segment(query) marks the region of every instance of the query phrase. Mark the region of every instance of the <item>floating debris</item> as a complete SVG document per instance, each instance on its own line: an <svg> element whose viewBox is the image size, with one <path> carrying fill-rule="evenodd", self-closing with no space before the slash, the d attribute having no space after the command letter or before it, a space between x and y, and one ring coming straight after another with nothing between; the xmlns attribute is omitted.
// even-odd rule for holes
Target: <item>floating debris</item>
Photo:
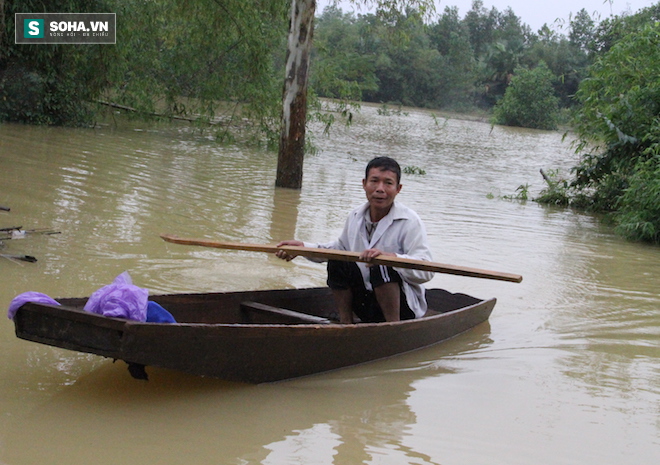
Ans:
<svg viewBox="0 0 660 465"><path fill-rule="evenodd" d="M39 229L23 230L21 226L14 226L12 227L0 228L0 248L5 245L3 241L11 239L23 239L32 234L40 234L44 235L59 234L61 232L50 229L44 228ZM23 261L32 263L37 262L37 258L30 255L0 254L0 258L5 258L16 263Z"/></svg>
<svg viewBox="0 0 660 465"><path fill-rule="evenodd" d="M61 232L46 228L35 229L27 230L23 230L21 225L14 227L0 228L0 240L16 239L20 239L24 238L28 235L38 234L42 235L46 235L61 234Z"/></svg>
<svg viewBox="0 0 660 465"><path fill-rule="evenodd" d="M32 263L37 262L37 258L33 256L27 255L22 255L4 254L0 254L0 257L6 258L12 260L17 260L24 261Z"/></svg>

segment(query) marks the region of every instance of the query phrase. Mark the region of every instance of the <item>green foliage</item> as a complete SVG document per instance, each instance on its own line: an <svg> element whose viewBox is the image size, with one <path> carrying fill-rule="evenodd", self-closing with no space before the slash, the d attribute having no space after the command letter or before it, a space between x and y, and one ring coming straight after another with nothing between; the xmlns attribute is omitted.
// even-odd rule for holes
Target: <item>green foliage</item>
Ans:
<svg viewBox="0 0 660 465"><path fill-rule="evenodd" d="M629 185L620 198L618 203L619 209L615 217L618 232L627 237L636 240L660 243L660 154L637 165L635 172L628 178Z"/></svg>
<svg viewBox="0 0 660 465"><path fill-rule="evenodd" d="M437 128L442 129L446 128L447 125L449 120L448 118L444 118L444 120L441 124L439 119L437 115L433 113L430 114L431 118L433 119L434 123Z"/></svg>
<svg viewBox="0 0 660 465"><path fill-rule="evenodd" d="M409 112L402 111L402 106L398 105L396 109L391 109L389 105L384 104L379 108L377 110L377 114L381 116L409 116Z"/></svg>
<svg viewBox="0 0 660 465"><path fill-rule="evenodd" d="M459 19L457 7L446 7L436 24L429 26L428 33L431 46L438 50L442 58L443 63L436 76L441 86L438 91L433 105L442 108L459 109L469 107L475 91L476 67L477 62L472 51L469 32L464 22Z"/></svg>
<svg viewBox="0 0 660 465"><path fill-rule="evenodd" d="M473 0L471 10L467 12L464 21L469 33L470 41L476 57L479 57L486 53L488 46L494 42L494 31L497 26L497 17L500 13L494 7L489 11L484 8L481 0Z"/></svg>
<svg viewBox="0 0 660 465"><path fill-rule="evenodd" d="M559 178L559 170L552 170L547 174L541 170L542 175L546 181L547 187L541 191L539 197L532 199L535 201L543 204L561 206L568 206L570 203L570 186L567 180Z"/></svg>
<svg viewBox="0 0 660 465"><path fill-rule="evenodd" d="M503 199L510 200L514 200L527 201L529 198L529 184L524 184L519 186L516 190L516 194L512 195L508 195L502 196Z"/></svg>
<svg viewBox="0 0 660 465"><path fill-rule="evenodd" d="M595 22L589 14L586 9L582 8L571 20L570 23L569 40L571 45L582 50L589 50L593 45L595 30Z"/></svg>
<svg viewBox="0 0 660 465"><path fill-rule="evenodd" d="M312 69L312 83L317 93L323 97L342 98L347 97L372 102L383 102L422 107L444 107L457 108L469 106L474 91L475 73L475 62L470 44L468 30L462 25L456 8L447 8L436 24L424 24L424 15L419 8L384 14L382 9L376 14L361 15L356 18L352 13L344 14L333 7L327 7L319 19L315 31L315 60Z"/></svg>
<svg viewBox="0 0 660 465"><path fill-rule="evenodd" d="M281 87L284 74L283 65L286 47L288 0L243 2L239 0L198 0L184 3L173 0L146 2L139 0L114 0L118 18L118 40L119 58L112 68L113 80L105 91L106 98L137 109L144 114L156 112L172 115L199 118L201 123L213 120L220 125L220 133L226 132L227 128L248 122L270 141L278 138L279 117L281 110ZM131 16L131 21L119 20Z"/></svg>
<svg viewBox="0 0 660 465"><path fill-rule="evenodd" d="M578 97L582 105L575 116L575 125L579 138L577 149L581 156L572 185L581 199L588 199L590 207L595 210L609 212L621 232L635 239L657 242L660 219L658 197L660 173L660 69L660 23L652 22L632 29L609 47L595 62L590 71L589 77L581 83ZM626 24L639 24L629 19ZM621 33L621 24L616 29Z"/></svg>
<svg viewBox="0 0 660 465"><path fill-rule="evenodd" d="M503 95L514 71L524 60L526 53L534 38L529 26L523 25L520 20L509 7L502 13L493 7L489 10L484 9L482 0L473 0L472 8L466 15L464 21L470 32L470 39L474 52L474 57L478 64L476 85L483 86L484 92L477 96L480 106L492 107Z"/></svg>
<svg viewBox="0 0 660 465"><path fill-rule="evenodd" d="M219 134L227 134L227 128L246 120L267 135L278 133L287 25L288 0L263 0L248 2L239 0L179 2L172 0L82 0L52 1L20 0L16 2L2 2L4 18L13 18L15 12L33 11L80 12L112 11L117 13L117 45L17 45L13 43L13 21L5 21L10 26L5 33L0 29L0 119L47 124L78 124L92 121L92 103L100 98L136 109L143 116L150 113L190 117L203 123L214 119L221 124Z"/></svg>
<svg viewBox="0 0 660 465"><path fill-rule="evenodd" d="M416 175L426 175L426 171L423 168L413 165L409 166L405 166L403 169L403 174Z"/></svg>
<svg viewBox="0 0 660 465"><path fill-rule="evenodd" d="M15 45L14 14L33 11L58 12L88 12L111 11L110 2L93 0L68 0L64 1L44 0L18 0L13 2L0 2L0 18L4 19L0 24L0 120L37 124L63 124L80 125L89 122L94 108L90 102L107 83L104 73L108 63L115 59L115 51L113 47L98 45L75 46L67 45Z"/></svg>
<svg viewBox="0 0 660 465"><path fill-rule="evenodd" d="M392 25L372 17L373 30L379 40L374 43L373 54L376 58L375 63L375 71L379 84L377 91L365 94L368 101L397 103L409 106L436 106L436 100L441 91L440 81L436 77L441 72L444 62L439 52L431 47L420 14L414 11L409 11L404 15L400 15Z"/></svg>
<svg viewBox="0 0 660 465"><path fill-rule="evenodd" d="M589 78L583 81L578 94L582 106L575 117L575 126L580 138L578 150L583 153L582 163L577 169L576 186L601 188L605 185L621 184L619 191L626 186L626 177L635 170L638 161L644 161L653 154L658 142L660 107L660 82L657 78L660 74L660 25L649 25L642 30L633 32L616 44L592 66Z"/></svg>
<svg viewBox="0 0 660 465"><path fill-rule="evenodd" d="M94 102L100 99L136 109L140 118L153 113L197 120L201 128L210 121L216 123L218 139L230 140L238 128L253 127L272 144L277 142L290 0L196 0L192 2L125 0L21 0L0 3L5 20L0 26L0 119L49 124L83 124L93 122ZM337 99L342 107L355 100L455 110L472 109L476 105L490 107L502 96L517 65L533 68L544 59L557 78L553 81L564 105L569 105L588 59L584 46L592 32L588 16L577 15L570 42L563 36L535 34L510 10L485 9L481 0L476 0L464 18L460 18L456 7L447 7L435 18L433 0L350 0L373 8L374 14L357 15L344 13L332 5L317 17L314 35L315 45L310 72L310 88L319 96ZM118 44L79 46L55 45L17 46L13 41L13 14L19 11L117 12ZM334 122L335 113L321 117L312 92L310 100L311 115L329 126ZM350 110L343 119L350 121Z"/></svg>
<svg viewBox="0 0 660 465"><path fill-rule="evenodd" d="M356 15L342 12L333 6L327 7L318 19L315 31L315 53L311 73L312 85L319 96L382 103L395 103L412 106L456 110L472 110L476 106L488 109L501 99L517 67L534 68L543 60L554 75L552 82L562 106L574 106L573 97L589 63L589 51L584 44L593 44L594 20L584 11L580 12L571 23L570 38L555 33L547 27L535 34L509 8L502 12L495 8L485 9L481 0L475 0L464 18L459 18L458 7L447 7L435 18L430 18L420 9L404 8L417 2L410 1L370 2L381 5L376 14Z"/></svg>
<svg viewBox="0 0 660 465"><path fill-rule="evenodd" d="M585 149L595 140L605 145L606 153L602 155L593 155L594 151L587 152L585 162L578 173L579 181L586 184L599 181L602 175L616 171L630 169L656 140L648 135L657 133L658 117L660 113L660 82L657 78L660 74L660 25L647 25L642 31L635 31L625 37L593 64L589 78L583 81L578 94L582 106L575 117L575 124L581 141L580 150Z"/></svg>
<svg viewBox="0 0 660 465"><path fill-rule="evenodd" d="M315 34L313 64L310 75L311 85L317 93L325 97L347 100L361 100L362 92L376 91L378 87L377 79L375 75L375 64L373 59L369 59L368 48L361 40L362 32L362 25L358 23L352 13L344 13L336 7L332 6L325 9L320 17L315 20Z"/></svg>
<svg viewBox="0 0 660 465"><path fill-rule="evenodd" d="M660 2L654 5L643 9L633 15L614 16L606 19L599 23L594 32L592 39L589 43L589 49L593 54L601 55L605 53L615 44L621 40L632 31L639 30L649 24L660 21Z"/></svg>
<svg viewBox="0 0 660 465"><path fill-rule="evenodd" d="M558 35L546 26L541 29L537 38L526 52L523 62L531 66L535 63L545 62L555 77L553 84L556 95L560 98L560 102L563 107L574 107L577 103L574 96L582 79L586 76L587 69L590 64L589 48L593 42L595 31L594 21L583 8L571 21L568 37Z"/></svg>
<svg viewBox="0 0 660 465"><path fill-rule="evenodd" d="M546 65L542 62L535 68L530 70L521 67L517 68L503 98L494 109L494 119L497 124L542 129L556 129L557 125L559 107L557 98L554 94L552 83L554 77Z"/></svg>

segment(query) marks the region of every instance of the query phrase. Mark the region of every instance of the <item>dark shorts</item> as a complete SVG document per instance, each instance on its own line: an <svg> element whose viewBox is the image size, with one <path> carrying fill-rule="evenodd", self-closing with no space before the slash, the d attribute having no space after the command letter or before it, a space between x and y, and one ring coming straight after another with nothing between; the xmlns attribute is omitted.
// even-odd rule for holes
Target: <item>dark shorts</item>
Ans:
<svg viewBox="0 0 660 465"><path fill-rule="evenodd" d="M368 291L364 284L361 272L357 264L353 262L349 262L330 260L327 265L328 273L327 283L330 288L336 290L351 290L353 295L353 311L362 322L384 322L385 318L373 291ZM398 282L401 288L403 280L392 267L379 266L372 266L370 270L370 282L373 288L392 282ZM402 287L400 294L400 320L414 319L415 315L408 305Z"/></svg>

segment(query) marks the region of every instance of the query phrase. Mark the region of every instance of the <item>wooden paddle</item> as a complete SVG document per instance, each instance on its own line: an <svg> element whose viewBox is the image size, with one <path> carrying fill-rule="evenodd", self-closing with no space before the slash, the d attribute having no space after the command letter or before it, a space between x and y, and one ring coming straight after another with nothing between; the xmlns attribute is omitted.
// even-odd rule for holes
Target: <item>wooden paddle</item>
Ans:
<svg viewBox="0 0 660 465"><path fill-rule="evenodd" d="M201 239L182 238L175 235L163 234L160 237L167 242L186 245L193 245L207 247L273 253L282 250L295 255L327 260L336 260L353 262L364 261L360 259L360 253L347 251L293 246L286 246L278 247L274 245L237 243L233 242L223 242ZM437 263L427 261L385 256L380 256L373 259L368 263L373 264L389 266L397 268L408 268L448 274L513 282L518 283L522 282L522 276L513 274L456 266Z"/></svg>

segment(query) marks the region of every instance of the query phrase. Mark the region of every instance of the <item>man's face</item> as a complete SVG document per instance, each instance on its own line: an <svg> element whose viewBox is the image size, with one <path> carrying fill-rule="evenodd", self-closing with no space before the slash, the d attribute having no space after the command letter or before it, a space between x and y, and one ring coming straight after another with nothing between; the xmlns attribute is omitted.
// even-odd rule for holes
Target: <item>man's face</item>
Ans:
<svg viewBox="0 0 660 465"><path fill-rule="evenodd" d="M363 180L363 186L369 203L372 208L389 211L389 209L393 203L396 196L400 191L402 186L397 181L397 177L394 172L387 170L382 170L378 168L373 168L369 170L368 177Z"/></svg>

